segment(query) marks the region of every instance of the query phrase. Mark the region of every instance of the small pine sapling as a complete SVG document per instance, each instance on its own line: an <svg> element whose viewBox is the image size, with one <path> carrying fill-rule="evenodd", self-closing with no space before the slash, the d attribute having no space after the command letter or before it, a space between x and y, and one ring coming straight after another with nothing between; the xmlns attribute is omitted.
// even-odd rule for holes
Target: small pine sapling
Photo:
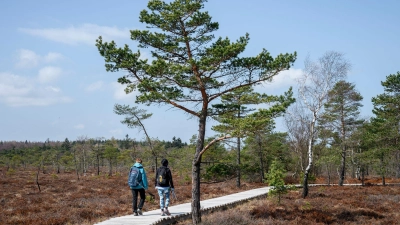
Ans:
<svg viewBox="0 0 400 225"><path fill-rule="evenodd" d="M285 170L282 163L278 160L275 159L271 164L269 173L267 175L267 179L269 186L272 186L268 194L272 196L278 196L278 203L280 203L281 195L287 193L289 188L290 187L285 186L284 179Z"/></svg>

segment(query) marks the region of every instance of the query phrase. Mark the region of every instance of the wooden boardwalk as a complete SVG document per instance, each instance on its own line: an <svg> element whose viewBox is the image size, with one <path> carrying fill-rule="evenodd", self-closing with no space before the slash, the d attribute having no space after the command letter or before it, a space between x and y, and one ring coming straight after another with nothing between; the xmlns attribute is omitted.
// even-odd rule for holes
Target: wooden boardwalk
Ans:
<svg viewBox="0 0 400 225"><path fill-rule="evenodd" d="M142 216L136 216L130 215L112 218L94 225L162 225L169 224L174 221L180 218L191 218L191 203L179 204L181 205L170 206L169 209L171 216L160 216L160 209L144 212ZM259 197L266 196L270 188L271 187L264 187L262 188L254 189L225 196L220 197L201 201L201 210L206 211L216 209L220 207L228 206L240 203L240 202Z"/></svg>

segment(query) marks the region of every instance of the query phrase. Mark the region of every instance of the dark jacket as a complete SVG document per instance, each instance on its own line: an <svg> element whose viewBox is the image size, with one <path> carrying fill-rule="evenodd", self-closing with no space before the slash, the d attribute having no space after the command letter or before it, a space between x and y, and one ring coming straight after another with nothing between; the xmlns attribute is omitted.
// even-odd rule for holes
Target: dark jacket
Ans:
<svg viewBox="0 0 400 225"><path fill-rule="evenodd" d="M168 167L162 166L158 168L156 173L155 186L164 187L169 187L174 188L174 186L172 176L171 170ZM160 170L164 167L166 170L166 177L167 181L165 185L158 184L157 179L160 173Z"/></svg>
<svg viewBox="0 0 400 225"><path fill-rule="evenodd" d="M164 187L169 187L174 188L174 186L172 176L171 170L168 167L168 160L164 159L163 158L162 163L161 161L162 166L158 168L156 173L155 180L155 186ZM158 184L157 179L160 173L160 171L163 168L167 169L166 170L166 180L167 180L166 184L162 185Z"/></svg>

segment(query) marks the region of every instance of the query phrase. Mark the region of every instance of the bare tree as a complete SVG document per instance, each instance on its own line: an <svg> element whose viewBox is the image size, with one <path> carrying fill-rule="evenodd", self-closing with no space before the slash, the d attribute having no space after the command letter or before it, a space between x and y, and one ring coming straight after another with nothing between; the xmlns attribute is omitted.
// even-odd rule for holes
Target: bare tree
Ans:
<svg viewBox="0 0 400 225"><path fill-rule="evenodd" d="M81 159L80 161L82 169L83 176L86 176L87 171L88 167L88 154L89 156L90 146L89 139L87 136L83 135L79 136L78 135L77 141L78 143L76 147L79 152L79 155Z"/></svg>
<svg viewBox="0 0 400 225"><path fill-rule="evenodd" d="M90 139L91 147L91 151L95 158L95 164L97 172L97 175L100 175L100 162L103 157L104 153L104 149L105 147L103 143L101 142L105 140L105 138L103 137L97 137L94 139Z"/></svg>
<svg viewBox="0 0 400 225"><path fill-rule="evenodd" d="M310 121L310 116L305 111L301 101L297 101L292 107L290 107L285 116L284 119L287 130L289 141L291 151L295 158L300 160L296 164L295 175L301 171L304 171L307 165L307 142L309 135L309 127L308 125Z"/></svg>
<svg viewBox="0 0 400 225"><path fill-rule="evenodd" d="M309 124L309 134L307 146L308 164L304 172L303 183L303 191L302 195L304 199L308 194L308 179L309 173L313 165L313 147L317 131L316 127L324 106L327 100L327 96L329 91L338 81L346 78L347 74L351 67L350 63L345 59L343 53L332 51L328 51L316 61L312 61L309 56L306 59L303 74L298 81L299 89L298 88L299 99L301 99L303 106L310 116Z"/></svg>

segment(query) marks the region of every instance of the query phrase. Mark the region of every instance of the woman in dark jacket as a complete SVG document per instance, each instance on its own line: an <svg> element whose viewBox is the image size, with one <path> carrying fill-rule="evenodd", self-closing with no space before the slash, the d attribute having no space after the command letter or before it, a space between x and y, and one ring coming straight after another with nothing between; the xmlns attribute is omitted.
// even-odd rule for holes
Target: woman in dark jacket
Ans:
<svg viewBox="0 0 400 225"><path fill-rule="evenodd" d="M171 170L168 167L168 160L164 158L161 162L162 166L157 169L155 183L155 188L157 189L160 199L161 216L165 216L165 215L169 216L171 215L168 209L169 204L170 200L170 191L174 191L174 187Z"/></svg>

